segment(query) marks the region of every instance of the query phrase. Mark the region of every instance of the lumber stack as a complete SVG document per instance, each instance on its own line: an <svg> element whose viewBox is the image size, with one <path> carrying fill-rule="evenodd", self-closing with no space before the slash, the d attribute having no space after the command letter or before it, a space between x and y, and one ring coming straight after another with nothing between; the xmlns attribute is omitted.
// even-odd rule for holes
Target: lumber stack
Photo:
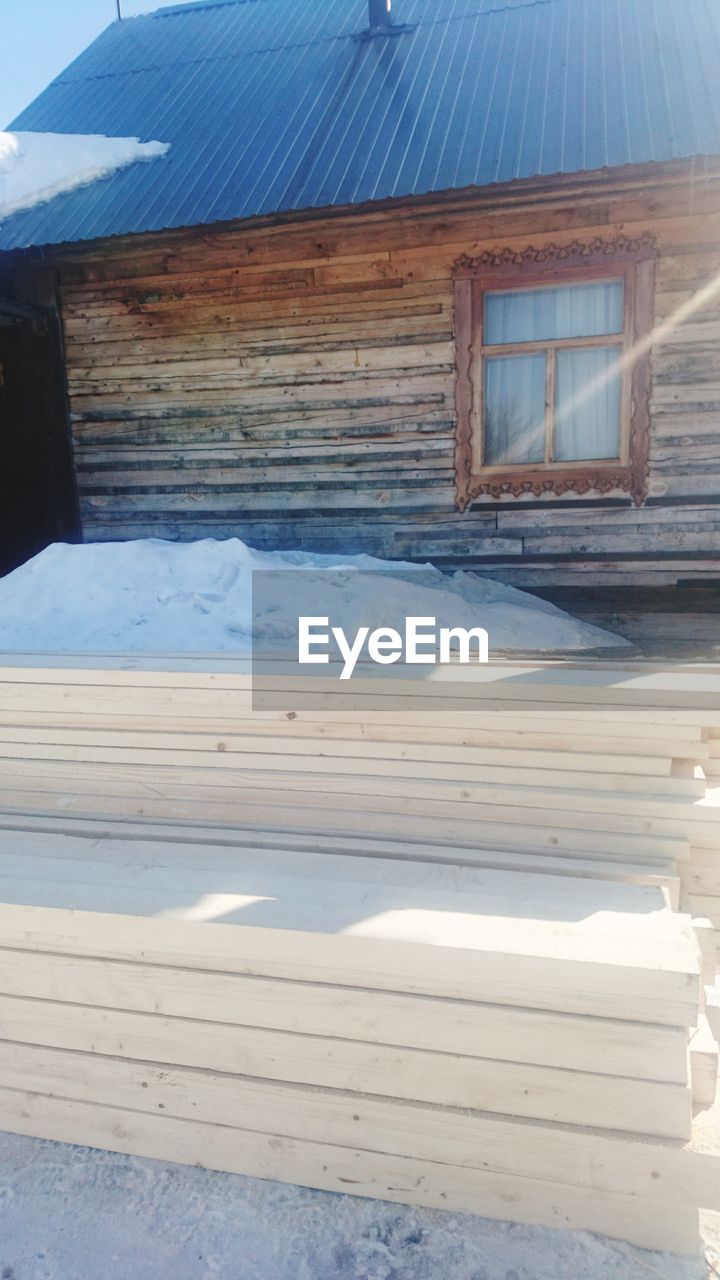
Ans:
<svg viewBox="0 0 720 1280"><path fill-rule="evenodd" d="M703 765L702 770L706 778L706 793L700 805L704 818L703 828L693 829L688 859L683 871L683 885L687 892L687 902L694 915L706 919L714 931L716 948L720 946L720 728L713 726L706 731L706 745L708 756ZM720 1011L716 1016L715 1028L720 1034Z"/></svg>
<svg viewBox="0 0 720 1280"><path fill-rule="evenodd" d="M720 1207L720 1163L693 1150L688 1044L700 1010L700 964L690 919L669 909L662 889L566 877L335 855L284 852L6 832L2 839L0 987L0 1124L7 1129L325 1187L547 1225L579 1227L685 1253L697 1242L697 1206Z"/></svg>
<svg viewBox="0 0 720 1280"><path fill-rule="evenodd" d="M579 669L574 684L566 682L573 669L560 668L566 683L533 682L536 671L520 668L511 682L496 668L496 680L467 689L451 681L403 688L364 680L362 692L289 682L277 705L254 709L248 675L232 671L151 671L5 668L0 674L1 811L96 819L290 832L301 835L446 846L472 860L500 850L597 862L671 875L688 855L690 833L709 837L704 780L693 775L708 753L703 737L708 722L720 728L720 710L689 705L681 692L643 685L643 677L610 687L596 682L597 672Z"/></svg>
<svg viewBox="0 0 720 1280"><path fill-rule="evenodd" d="M0 670L0 1128L328 1188L525 1222L590 1229L649 1247L689 1252L698 1246L698 1208L720 1209L720 1163L699 1149L692 1107L713 1101L717 1049L703 990L714 980L714 948L688 891L696 849L716 847L717 819L704 776L720 720L720 678L713 670L500 663L463 682L452 669L418 685L287 681L259 706L241 664L134 660L40 666L20 657Z"/></svg>

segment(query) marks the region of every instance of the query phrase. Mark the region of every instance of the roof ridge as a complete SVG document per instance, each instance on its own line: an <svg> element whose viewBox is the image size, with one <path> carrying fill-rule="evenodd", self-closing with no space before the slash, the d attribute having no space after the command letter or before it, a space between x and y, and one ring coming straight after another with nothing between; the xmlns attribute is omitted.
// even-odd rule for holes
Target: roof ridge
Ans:
<svg viewBox="0 0 720 1280"><path fill-rule="evenodd" d="M183 15L189 12L200 10L206 11L215 8L225 8L234 5L245 5L263 2L260 0L192 0L188 3L169 5L142 13L123 21L131 21L137 18L163 18ZM487 14L535 7L539 5L559 2L559 0L499 0L485 5L479 0L481 7L460 16L467 18L481 17ZM413 27L431 25L441 22L453 20L451 16L430 16L417 19L411 23ZM264 0L269 4L273 0Z"/></svg>
<svg viewBox="0 0 720 1280"><path fill-rule="evenodd" d="M76 78L86 82L112 79L118 76L132 76L179 66L193 66L232 61L338 41L350 41L358 37L354 32L332 33L317 31L314 35L287 43L258 44L254 47L179 58L169 63L153 63L116 70L116 69L65 79L62 71L52 83L57 84L73 83ZM398 30L410 33L418 29L469 21L504 12L515 13L526 9L563 2L562 0L500 0L493 4L477 8L469 8L466 12L445 14L421 18ZM133 16L122 23L159 17L178 16L190 11L208 10L260 3L273 3L273 0L194 0L192 2ZM586 3L597 3L601 0L586 0Z"/></svg>

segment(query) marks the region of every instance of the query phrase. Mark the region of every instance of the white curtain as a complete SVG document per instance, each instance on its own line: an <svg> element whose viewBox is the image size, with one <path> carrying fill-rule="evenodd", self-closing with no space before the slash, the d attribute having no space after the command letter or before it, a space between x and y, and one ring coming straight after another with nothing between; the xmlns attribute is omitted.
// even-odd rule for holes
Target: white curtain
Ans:
<svg viewBox="0 0 720 1280"><path fill-rule="evenodd" d="M609 459L619 457L620 393L619 348L579 348L557 351L554 459L558 461Z"/></svg>
<svg viewBox="0 0 720 1280"><path fill-rule="evenodd" d="M489 293L485 295L485 322L484 345L490 345L567 338L620 334L623 329L623 281L602 281L595 283L533 289L521 289L503 293Z"/></svg>
<svg viewBox="0 0 720 1280"><path fill-rule="evenodd" d="M512 465L543 462L545 447L545 354L485 358L484 463L488 465Z"/></svg>

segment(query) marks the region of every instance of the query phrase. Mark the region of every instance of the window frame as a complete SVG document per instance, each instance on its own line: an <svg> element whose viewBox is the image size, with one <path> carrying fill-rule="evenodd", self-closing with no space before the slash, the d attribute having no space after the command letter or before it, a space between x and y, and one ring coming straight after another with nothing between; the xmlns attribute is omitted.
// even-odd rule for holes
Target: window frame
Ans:
<svg viewBox="0 0 720 1280"><path fill-rule="evenodd" d="M655 245L650 235L636 240L594 241L589 245L550 246L518 252L510 249L458 260L454 265L457 436L456 445L456 502L462 511L474 497L494 498L549 495L625 492L639 505L644 499L647 481L650 380L649 336L652 330ZM547 461L548 423L554 420L555 385L549 370L557 361L546 361L545 408L546 460L541 463L485 464L483 460L484 439L485 361L488 357L597 346L622 348L623 363L620 393L620 451L617 459ZM621 335L601 335L588 338L552 339L506 344L483 344L485 294L620 279L624 282L622 341L610 340Z"/></svg>

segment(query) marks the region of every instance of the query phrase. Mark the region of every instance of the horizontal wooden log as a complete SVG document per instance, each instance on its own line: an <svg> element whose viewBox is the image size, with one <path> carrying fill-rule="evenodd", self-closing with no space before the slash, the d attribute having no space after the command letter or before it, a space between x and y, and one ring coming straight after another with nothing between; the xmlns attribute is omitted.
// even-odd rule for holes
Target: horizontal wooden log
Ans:
<svg viewBox="0 0 720 1280"><path fill-rule="evenodd" d="M419 455L389 457L380 437L364 436L371 484L353 476L354 548L386 556L431 557L448 566L498 565L515 582L578 581L585 572L612 581L673 583L689 574L710 574L719 522L694 523L691 504L720 497L714 435L720 399L713 377L720 311L705 287L717 270L719 223L708 197L698 198L690 213L660 184L650 205L646 194L580 198L572 208L564 198L480 213L459 206L431 216L403 208L388 215L349 215L313 231L301 224L225 230L199 240L189 230L150 244L63 250L58 264L75 433L85 492L82 515L86 538L240 536L270 547L296 537L301 545L329 551L348 547L346 531L331 527L301 531L303 520L338 513L349 505L336 451L306 453L304 469L316 482L308 485L286 447L295 439L336 441L348 460L346 427L377 408L390 422L410 396L439 397L442 436L432 446L417 413L412 440ZM504 541L476 543L466 515L455 512L452 480L454 407L452 264L462 254L551 243L564 233L581 240L651 232L658 243L649 495L666 507L628 508L628 523L607 521L603 504L566 495L562 504L547 496L542 511L556 525L525 524L522 501L486 504L508 521ZM256 477L264 491L220 489L223 484L246 483L240 456L266 440L281 450ZM454 518L457 535L441 542L432 535L435 523ZM261 530L280 503L286 522L281 531ZM405 527L409 513L421 515L426 523L408 540ZM107 448L125 440L129 454L114 460ZM577 507L576 530L565 532L568 505ZM201 453L214 479L209 487L199 465ZM167 451L159 458L148 453L153 444ZM422 472L428 491L417 495ZM429 476L437 462L437 489Z"/></svg>

